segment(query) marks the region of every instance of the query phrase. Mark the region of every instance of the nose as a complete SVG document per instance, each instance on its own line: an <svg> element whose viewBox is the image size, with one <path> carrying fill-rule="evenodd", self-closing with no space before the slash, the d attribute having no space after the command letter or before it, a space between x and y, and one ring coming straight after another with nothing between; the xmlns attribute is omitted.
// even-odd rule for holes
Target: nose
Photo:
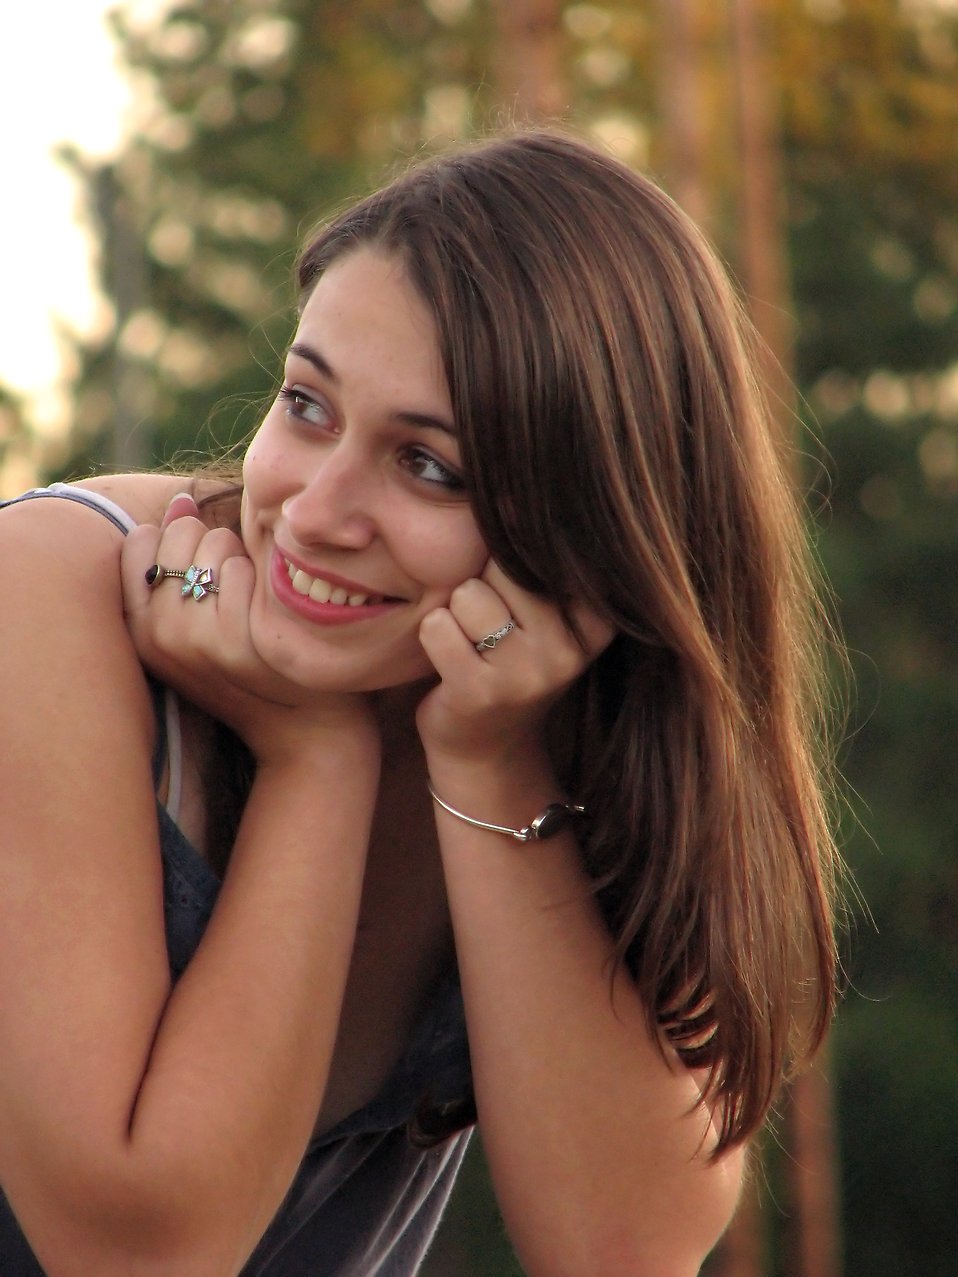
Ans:
<svg viewBox="0 0 958 1277"><path fill-rule="evenodd" d="M284 501L282 508L288 529L297 542L304 547L321 544L359 550L370 544L376 534L373 493L374 485L371 460L346 436L323 449L314 470L300 489Z"/></svg>

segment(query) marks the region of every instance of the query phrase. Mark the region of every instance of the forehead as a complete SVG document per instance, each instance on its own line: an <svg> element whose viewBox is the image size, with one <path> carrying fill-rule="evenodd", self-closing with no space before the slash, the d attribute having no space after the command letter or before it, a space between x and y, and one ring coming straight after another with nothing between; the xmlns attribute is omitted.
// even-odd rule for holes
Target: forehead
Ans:
<svg viewBox="0 0 958 1277"><path fill-rule="evenodd" d="M396 316L396 327L398 331L411 324L421 340L436 340L435 325L430 309L409 276L401 259L380 249L361 247L339 257L319 276L301 312L301 321L332 323L345 321L371 324L373 320L385 327L390 316Z"/></svg>
<svg viewBox="0 0 958 1277"><path fill-rule="evenodd" d="M301 313L296 343L314 348L337 379L361 374L365 377L387 375L448 399L437 330L431 310L409 277L401 259L378 249L359 248L335 260L317 281Z"/></svg>

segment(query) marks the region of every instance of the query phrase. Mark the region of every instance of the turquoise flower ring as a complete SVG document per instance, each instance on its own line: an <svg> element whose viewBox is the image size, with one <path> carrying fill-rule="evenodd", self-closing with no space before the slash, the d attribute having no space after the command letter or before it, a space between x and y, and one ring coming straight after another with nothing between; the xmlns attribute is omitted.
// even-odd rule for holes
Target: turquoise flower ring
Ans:
<svg viewBox="0 0 958 1277"><path fill-rule="evenodd" d="M183 575L183 585L180 593L185 597L192 596L196 601L200 601L208 594L215 594L219 592L219 588L214 582L212 568L201 568L196 565L191 565Z"/></svg>

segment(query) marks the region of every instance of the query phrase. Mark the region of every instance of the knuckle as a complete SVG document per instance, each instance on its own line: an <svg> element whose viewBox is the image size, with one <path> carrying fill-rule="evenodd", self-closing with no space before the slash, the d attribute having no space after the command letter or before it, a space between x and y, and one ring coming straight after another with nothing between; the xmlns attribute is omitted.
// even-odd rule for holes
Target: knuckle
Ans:
<svg viewBox="0 0 958 1277"><path fill-rule="evenodd" d="M215 528L206 532L203 541L204 550L226 558L235 556L243 551L242 543L236 535L228 528Z"/></svg>
<svg viewBox="0 0 958 1277"><path fill-rule="evenodd" d="M438 636L445 627L446 619L449 614L446 608L438 608L427 613L420 622L420 634L432 637Z"/></svg>
<svg viewBox="0 0 958 1277"><path fill-rule="evenodd" d="M180 515L162 528L163 536L182 538L189 536L196 538L197 532L201 535L206 531L205 527L196 515Z"/></svg>
<svg viewBox="0 0 958 1277"><path fill-rule="evenodd" d="M222 604L224 592L228 597L229 603L235 603L239 598L251 592L255 580L252 565L248 562L233 556L224 560L219 569L217 578L220 584Z"/></svg>
<svg viewBox="0 0 958 1277"><path fill-rule="evenodd" d="M476 596L476 590L480 583L471 578L459 584L454 588L450 597L450 606L461 605L467 602Z"/></svg>

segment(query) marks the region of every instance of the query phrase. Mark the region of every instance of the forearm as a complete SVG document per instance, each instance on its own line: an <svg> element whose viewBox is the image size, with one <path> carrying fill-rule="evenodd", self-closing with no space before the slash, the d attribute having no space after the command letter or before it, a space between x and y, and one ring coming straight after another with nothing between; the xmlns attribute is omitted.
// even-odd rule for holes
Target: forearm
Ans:
<svg viewBox="0 0 958 1277"><path fill-rule="evenodd" d="M168 1237L189 1256L193 1234L197 1253L247 1253L275 1213L301 1159L315 1121L329 1069L355 930L375 788L374 770L344 750L320 761L259 771L216 907L199 949L163 1009L149 1057L131 1107L129 1133L103 1183L117 1182L115 1203L124 1202L134 1250L154 1229L161 1254Z"/></svg>
<svg viewBox="0 0 958 1277"><path fill-rule="evenodd" d="M542 843L523 844L470 827L439 809L437 820L465 997L481 1130L507 1225L522 1260L532 1275L694 1274L726 1222L736 1199L740 1157L709 1165L707 1155L714 1144L707 1109L694 1106L699 1094L695 1079L679 1063L667 1063L649 1033L644 1007L625 972L611 985L612 940L598 912L571 832ZM431 765L437 792L460 809L496 823L522 825L559 794L545 762L532 759L508 769Z"/></svg>
<svg viewBox="0 0 958 1277"><path fill-rule="evenodd" d="M115 592L117 544L97 523L89 530L75 504L65 501L63 517L50 521L36 503L13 520L17 534L5 542L4 581L38 580L5 642L1 704L6 753L2 773L0 977L0 1182L26 1235L50 1277L136 1277L148 1273L209 1277L235 1272L278 1206L304 1150L323 1095L353 941L378 777L379 740L361 705L323 698L297 710L248 694L261 765L215 912L196 955L172 993L163 923L162 875L151 770L153 710Z"/></svg>

